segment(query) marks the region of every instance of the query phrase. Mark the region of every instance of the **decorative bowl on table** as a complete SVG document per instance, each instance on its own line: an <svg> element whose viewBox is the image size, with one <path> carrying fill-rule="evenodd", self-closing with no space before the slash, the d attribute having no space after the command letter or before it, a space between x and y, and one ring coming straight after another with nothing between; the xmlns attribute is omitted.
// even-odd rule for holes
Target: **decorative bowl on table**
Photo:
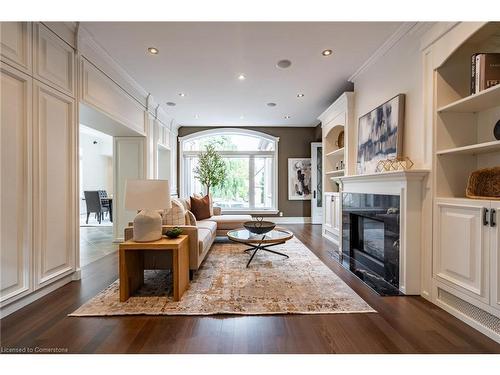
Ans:
<svg viewBox="0 0 500 375"><path fill-rule="evenodd" d="M248 221L242 224L249 232L256 234L264 234L274 229L276 225L275 223L268 221L258 220L254 220L252 221Z"/></svg>
<svg viewBox="0 0 500 375"><path fill-rule="evenodd" d="M182 235L182 229L177 227L173 227L175 228L166 231L166 236L172 239L175 238L177 238L181 233Z"/></svg>

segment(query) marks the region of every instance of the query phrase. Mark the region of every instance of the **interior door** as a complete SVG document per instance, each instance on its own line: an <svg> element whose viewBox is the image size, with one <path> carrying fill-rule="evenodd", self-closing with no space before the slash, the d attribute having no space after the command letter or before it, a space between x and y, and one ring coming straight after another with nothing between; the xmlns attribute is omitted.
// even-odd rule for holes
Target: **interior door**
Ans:
<svg viewBox="0 0 500 375"><path fill-rule="evenodd" d="M115 241L122 241L124 229L136 216L136 212L125 210L125 188L127 179L142 179L146 177L145 158L146 137L114 137L114 150L113 154L114 158L114 179L113 216L113 229Z"/></svg>
<svg viewBox="0 0 500 375"><path fill-rule="evenodd" d="M322 162L322 142L315 142L311 144L311 182L313 190L313 193L311 201L311 222L314 224L321 224L323 216L323 192L322 169L323 169Z"/></svg>

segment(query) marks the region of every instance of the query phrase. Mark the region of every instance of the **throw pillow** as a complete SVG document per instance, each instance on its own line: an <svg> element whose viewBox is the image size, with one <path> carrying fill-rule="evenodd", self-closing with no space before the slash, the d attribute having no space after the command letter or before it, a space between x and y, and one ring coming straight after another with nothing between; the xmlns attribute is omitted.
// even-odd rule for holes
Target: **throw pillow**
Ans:
<svg viewBox="0 0 500 375"><path fill-rule="evenodd" d="M183 206L180 202L176 200L171 201L172 207L168 210L163 210L162 215L162 225L185 225L186 223L185 214L185 210Z"/></svg>
<svg viewBox="0 0 500 375"><path fill-rule="evenodd" d="M196 226L196 219L194 215L190 210L186 211L186 223L187 225Z"/></svg>
<svg viewBox="0 0 500 375"><path fill-rule="evenodd" d="M202 198L190 197L190 201L191 211L193 213L197 220L201 220L210 218L211 217L210 212L210 198L208 195Z"/></svg>

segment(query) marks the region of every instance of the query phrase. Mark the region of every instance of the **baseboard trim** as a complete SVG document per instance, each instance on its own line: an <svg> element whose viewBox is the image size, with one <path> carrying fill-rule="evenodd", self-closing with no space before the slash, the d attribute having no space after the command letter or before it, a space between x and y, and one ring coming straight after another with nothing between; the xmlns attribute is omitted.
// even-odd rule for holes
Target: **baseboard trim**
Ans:
<svg viewBox="0 0 500 375"><path fill-rule="evenodd" d="M269 221L270 220L278 224L302 224L311 223L311 217L269 217Z"/></svg>
<svg viewBox="0 0 500 375"><path fill-rule="evenodd" d="M26 306L39 299L52 292L73 280L74 274L72 273L49 285L11 303L7 305L0 308L0 320Z"/></svg>

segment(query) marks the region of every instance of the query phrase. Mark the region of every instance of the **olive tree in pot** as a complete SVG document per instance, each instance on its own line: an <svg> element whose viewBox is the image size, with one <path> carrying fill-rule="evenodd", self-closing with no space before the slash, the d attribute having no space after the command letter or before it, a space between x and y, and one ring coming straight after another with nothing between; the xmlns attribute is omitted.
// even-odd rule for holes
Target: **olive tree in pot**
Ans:
<svg viewBox="0 0 500 375"><path fill-rule="evenodd" d="M206 194L210 196L210 188L222 185L226 176L226 166L221 156L218 154L213 145L207 145L204 152L200 153L198 165L193 171L195 176L206 188Z"/></svg>

